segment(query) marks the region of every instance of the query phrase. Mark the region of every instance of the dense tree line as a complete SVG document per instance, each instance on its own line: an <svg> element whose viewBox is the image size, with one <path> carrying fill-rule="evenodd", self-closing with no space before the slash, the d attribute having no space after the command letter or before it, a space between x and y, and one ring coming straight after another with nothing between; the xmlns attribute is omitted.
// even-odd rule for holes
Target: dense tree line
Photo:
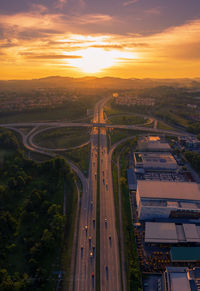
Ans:
<svg viewBox="0 0 200 291"><path fill-rule="evenodd" d="M200 173L200 154L196 153L198 152L186 151L184 154L186 158L194 169L198 172Z"/></svg>
<svg viewBox="0 0 200 291"><path fill-rule="evenodd" d="M53 290L52 286L56 283L50 280L53 271L52 264L59 261L62 251L63 238L65 233L69 230L71 223L72 204L75 198L74 191L74 176L63 159L59 158L53 159L42 163L38 163L24 158L22 153L15 151L15 153L4 158L3 164L0 170L0 276L0 290ZM18 149L19 145L13 134L4 133L0 135L1 147L8 146L13 149ZM66 186L66 217L63 214L64 183Z"/></svg>

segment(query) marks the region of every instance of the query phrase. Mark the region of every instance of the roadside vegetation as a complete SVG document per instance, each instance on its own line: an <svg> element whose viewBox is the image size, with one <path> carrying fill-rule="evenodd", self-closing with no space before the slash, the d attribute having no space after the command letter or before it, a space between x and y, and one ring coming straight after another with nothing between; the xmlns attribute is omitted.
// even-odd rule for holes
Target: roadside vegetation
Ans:
<svg viewBox="0 0 200 291"><path fill-rule="evenodd" d="M73 209L76 209L77 195L74 185L74 176L65 162L64 159L58 158L41 163L37 163L25 158L16 137L12 132L5 130L1 130L0 135L0 151L5 153L1 158L0 193L0 233L1 237L0 250L0 290L4 291L11 290L54 290L58 283L58 274L62 271L62 276L67 276L66 266L70 266L71 256L70 250L72 243L72 239L74 214ZM63 212L64 192L65 194L65 216ZM61 260L64 256L65 260Z"/></svg>
<svg viewBox="0 0 200 291"><path fill-rule="evenodd" d="M90 150L90 144L87 145L81 148L69 150L64 152L60 153L61 156L68 159L78 166L83 173L84 173L87 177L89 168Z"/></svg>
<svg viewBox="0 0 200 291"><path fill-rule="evenodd" d="M144 124L146 121L144 117L135 115L130 115L131 114L127 115L112 115L108 118L107 123L113 124L117 124L132 125Z"/></svg>
<svg viewBox="0 0 200 291"><path fill-rule="evenodd" d="M64 128L50 129L40 133L39 134L35 136L34 141L36 144L41 146L53 149L62 148L66 148L75 147L87 142L89 139L89 132L88 128L81 127L79 128L73 127L71 128Z"/></svg>
<svg viewBox="0 0 200 291"><path fill-rule="evenodd" d="M123 226L124 246L125 263L127 287L127 291L142 291L142 279L140 267L138 257L133 225L131 213L131 208L127 180L126 175L126 171L128 164L128 155L129 151L135 147L137 142L137 138L133 138L133 139L122 144L117 148L113 154L113 161L114 161L112 166L113 178L114 194L116 207L117 225L116 225L119 230L119 205L118 188L117 186L119 181L121 190L122 222ZM120 181L117 177L117 172L116 161L120 155L120 173L121 171Z"/></svg>
<svg viewBox="0 0 200 291"><path fill-rule="evenodd" d="M196 152L189 151L185 151L184 154L185 157L197 173L200 175L200 154L199 154Z"/></svg>

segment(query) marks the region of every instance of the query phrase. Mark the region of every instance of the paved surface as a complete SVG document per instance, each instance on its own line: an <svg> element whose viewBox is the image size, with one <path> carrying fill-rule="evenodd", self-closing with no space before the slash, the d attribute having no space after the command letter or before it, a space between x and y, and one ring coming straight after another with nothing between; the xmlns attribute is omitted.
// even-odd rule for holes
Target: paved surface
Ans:
<svg viewBox="0 0 200 291"><path fill-rule="evenodd" d="M110 157L108 153L107 140L106 129L102 128L100 131L100 196L100 251L100 277L101 291L111 291L115 290L117 291L121 290L120 261L119 256L118 239L115 224L115 214L114 199L112 182L111 161ZM103 103L99 109L99 122L104 123L103 108Z"/></svg>

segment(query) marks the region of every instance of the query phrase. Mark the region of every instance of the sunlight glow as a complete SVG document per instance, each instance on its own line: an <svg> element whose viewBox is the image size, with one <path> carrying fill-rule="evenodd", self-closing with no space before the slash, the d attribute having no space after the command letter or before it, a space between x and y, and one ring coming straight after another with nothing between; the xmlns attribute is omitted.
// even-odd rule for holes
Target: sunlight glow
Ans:
<svg viewBox="0 0 200 291"><path fill-rule="evenodd" d="M111 67L122 62L124 63L130 59L137 59L138 57L137 53L122 52L115 50L107 50L100 48L87 48L87 49L74 52L74 54L81 56L81 58L77 59L71 59L67 60L68 64L79 69L85 73L94 74L92 73L97 73L103 70L104 69Z"/></svg>

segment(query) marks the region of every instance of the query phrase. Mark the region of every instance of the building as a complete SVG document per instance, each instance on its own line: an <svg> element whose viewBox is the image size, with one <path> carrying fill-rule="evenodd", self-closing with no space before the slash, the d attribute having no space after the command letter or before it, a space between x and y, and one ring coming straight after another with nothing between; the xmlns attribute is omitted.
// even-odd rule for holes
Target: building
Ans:
<svg viewBox="0 0 200 291"><path fill-rule="evenodd" d="M174 171L178 170L179 166L174 158L171 153L149 152L138 152L134 153L134 161L135 169L136 173L141 171L143 168L143 172L150 171Z"/></svg>
<svg viewBox="0 0 200 291"><path fill-rule="evenodd" d="M180 138L179 136L179 141L180 145L185 147L189 150L200 150L200 139L199 141L196 137L188 136L181 136Z"/></svg>
<svg viewBox="0 0 200 291"><path fill-rule="evenodd" d="M171 261L174 262L178 262L185 263L192 262L197 263L195 262L200 262L200 247L196 246L195 248L195 246L189 247L191 246L185 247L180 247L173 246L172 248L171 246L170 253Z"/></svg>
<svg viewBox="0 0 200 291"><path fill-rule="evenodd" d="M199 291L200 289L200 283L199 285L200 279L200 270L199 268L189 269L186 267L167 267L165 272L164 275L164 290L167 291Z"/></svg>
<svg viewBox="0 0 200 291"><path fill-rule="evenodd" d="M196 222L200 219L200 189L199 184L195 183L186 182L152 181L138 180L137 183L136 199L137 205L137 210L138 216L140 220L173 219L183 219L190 220Z"/></svg>
<svg viewBox="0 0 200 291"><path fill-rule="evenodd" d="M163 140L158 136L145 136L147 137L143 137L138 140L138 147L140 151L146 151L155 152L153 151L160 152L167 152L171 151L171 148L169 144Z"/></svg>
<svg viewBox="0 0 200 291"><path fill-rule="evenodd" d="M130 191L136 191L137 187L137 180L136 175L132 168L128 168L127 170L127 174L128 186Z"/></svg>
<svg viewBox="0 0 200 291"><path fill-rule="evenodd" d="M145 225L145 243L152 244L158 244L156 243L163 244L199 244L200 242L200 225L194 224L183 223L161 222L146 222Z"/></svg>

